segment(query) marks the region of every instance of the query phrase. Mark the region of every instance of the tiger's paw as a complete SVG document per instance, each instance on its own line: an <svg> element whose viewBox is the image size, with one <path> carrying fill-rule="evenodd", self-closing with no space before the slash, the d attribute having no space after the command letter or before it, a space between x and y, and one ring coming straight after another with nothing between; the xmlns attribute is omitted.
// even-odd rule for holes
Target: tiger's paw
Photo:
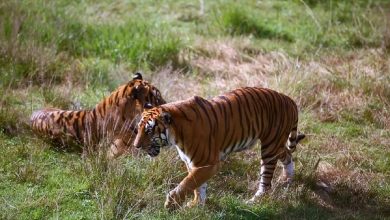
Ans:
<svg viewBox="0 0 390 220"><path fill-rule="evenodd" d="M293 181L293 179L292 178L287 176L288 175L283 175L279 178L278 182L279 182L283 185L290 185Z"/></svg>
<svg viewBox="0 0 390 220"><path fill-rule="evenodd" d="M176 210L180 208L181 208L181 204L183 203L184 199L185 198L182 198L177 194L175 190L171 190L167 195L167 197L165 202L164 207L170 211Z"/></svg>
<svg viewBox="0 0 390 220"><path fill-rule="evenodd" d="M255 195L250 199L245 202L245 204L250 205L251 205L255 204L261 200L261 197L262 199L265 193L261 193L263 194L257 195L257 194Z"/></svg>
<svg viewBox="0 0 390 220"><path fill-rule="evenodd" d="M186 207L191 208L197 206L199 204L198 201L193 200L188 202L187 201Z"/></svg>
<svg viewBox="0 0 390 220"><path fill-rule="evenodd" d="M261 199L257 197L259 196L253 196L253 197L245 202L245 204L250 205L252 205L256 203Z"/></svg>
<svg viewBox="0 0 390 220"><path fill-rule="evenodd" d="M254 204L260 201L269 191L270 187L265 188L261 187L252 198L246 201L246 204L249 205Z"/></svg>
<svg viewBox="0 0 390 220"><path fill-rule="evenodd" d="M203 206L205 205L205 201L201 201L200 199L193 199L195 200L189 201L186 205L186 207L192 208L193 207L199 206Z"/></svg>

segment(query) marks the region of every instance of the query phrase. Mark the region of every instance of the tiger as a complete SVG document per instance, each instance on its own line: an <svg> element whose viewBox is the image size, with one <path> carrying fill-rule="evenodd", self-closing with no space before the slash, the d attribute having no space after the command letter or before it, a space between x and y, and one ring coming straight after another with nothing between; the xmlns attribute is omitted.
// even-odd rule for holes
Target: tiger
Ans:
<svg viewBox="0 0 390 220"><path fill-rule="evenodd" d="M187 195L194 191L194 199L187 204L190 207L196 205L204 205L206 200L207 180L217 173L221 165L221 161L225 160L230 153L250 149L259 139L261 144L261 158L260 179L258 189L255 194L247 203L254 203L266 193L271 187L271 182L278 159L282 162L283 166L282 180L290 184L294 174L294 164L292 155L297 145L306 135L297 131L298 121L298 109L296 103L288 96L270 89L253 87L242 87L208 100L198 96L193 97L186 100L169 103L149 109L145 109L138 125L138 130L133 147L141 149L152 157L156 157L160 152L160 148L167 146L175 146L182 161L186 164L188 175L172 190L167 195L164 206L170 210L180 208Z"/></svg>
<svg viewBox="0 0 390 220"><path fill-rule="evenodd" d="M93 109L73 111L53 108L47 108L33 112L30 119L30 124L33 131L39 135L46 137L52 142L68 147L73 146L82 146L82 156L85 156L92 151L96 151L97 145L103 141L107 141L110 145L107 154L108 158L115 158L129 152L137 130L136 127L145 105L156 106L166 103L158 89L147 81L143 80L142 74L137 72L127 84L122 85L96 105Z"/></svg>

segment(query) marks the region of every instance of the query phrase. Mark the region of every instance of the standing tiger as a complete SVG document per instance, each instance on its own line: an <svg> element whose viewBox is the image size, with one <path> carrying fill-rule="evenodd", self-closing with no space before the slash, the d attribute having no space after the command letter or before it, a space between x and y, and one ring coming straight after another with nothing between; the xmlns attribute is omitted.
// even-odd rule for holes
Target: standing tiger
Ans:
<svg viewBox="0 0 390 220"><path fill-rule="evenodd" d="M143 80L141 73L136 73L131 81L126 84L121 86L100 102L91 110L85 110L73 111L50 108L39 110L33 113L30 120L32 129L34 132L44 136L55 142L65 145L83 145L83 153L84 157L90 150L96 150L97 144L104 140L110 142L110 148L107 155L111 158L119 156L128 151L134 139L136 130L136 126L139 120L145 104L148 103L153 106L157 106L166 103L162 97L158 89L148 82Z"/></svg>
<svg viewBox="0 0 390 220"><path fill-rule="evenodd" d="M177 187L168 193L165 205L167 209L176 209L181 205L187 195L193 191L195 195L194 200L188 205L204 204L206 197L206 181L216 174L220 166L220 161L225 159L229 153L247 150L259 140L261 141L261 167L259 188L253 197L247 202L254 202L264 194L271 186L271 182L277 161L281 160L284 166L283 173L283 180L291 182L294 171L294 166L292 158L292 154L298 142L306 136L297 133L298 115L297 105L292 99L285 95L269 89L249 87L237 89L209 100L196 96L187 100L166 104L144 111L141 120L138 125L138 131L133 146L144 149L150 156L154 157L158 155L162 146L175 145L181 158L187 166L188 174Z"/></svg>

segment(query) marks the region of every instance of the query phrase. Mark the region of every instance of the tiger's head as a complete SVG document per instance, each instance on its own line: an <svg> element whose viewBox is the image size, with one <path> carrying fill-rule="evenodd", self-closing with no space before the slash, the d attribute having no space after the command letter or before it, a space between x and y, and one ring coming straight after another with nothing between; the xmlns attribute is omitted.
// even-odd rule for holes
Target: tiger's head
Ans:
<svg viewBox="0 0 390 220"><path fill-rule="evenodd" d="M131 121L137 122L141 119L141 115L144 110L144 106L148 103L154 107L167 103L162 97L160 91L153 85L147 81L143 79L142 74L137 72L130 81L113 92L112 92L110 96L106 98L98 104L98 108L103 109L109 110L101 115L104 117L107 115L117 118L119 116L121 116L123 120L128 119ZM134 123L133 128L135 128L136 123ZM121 126L117 126L119 130Z"/></svg>
<svg viewBox="0 0 390 220"><path fill-rule="evenodd" d="M147 103L149 103L153 105L154 106L158 106L166 103L166 102L162 97L160 91L154 86L147 81L143 80L142 74L138 72L137 71L134 75L132 80L127 84L127 88L130 88L125 90L126 96L130 97L134 100L139 100L142 105L141 107Z"/></svg>
<svg viewBox="0 0 390 220"><path fill-rule="evenodd" d="M160 152L160 148L166 146L170 145L168 134L168 128L171 122L171 116L168 112L163 112L161 108L157 107L151 109L147 109L143 112L141 121L139 122L137 135L134 142L134 146L137 148L141 148L145 151L152 157L157 156ZM149 108L146 105L145 108Z"/></svg>

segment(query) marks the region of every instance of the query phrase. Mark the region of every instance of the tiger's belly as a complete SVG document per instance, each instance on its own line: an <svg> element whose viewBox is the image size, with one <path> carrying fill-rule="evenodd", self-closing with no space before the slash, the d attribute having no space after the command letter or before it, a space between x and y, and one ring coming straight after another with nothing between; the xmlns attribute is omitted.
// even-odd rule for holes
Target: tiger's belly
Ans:
<svg viewBox="0 0 390 220"><path fill-rule="evenodd" d="M246 150L251 148L254 146L258 139L256 138L249 138L243 141L239 142L225 148L221 151L220 152L219 157L220 155L220 160L226 160L227 156L231 153L234 152L238 152Z"/></svg>

